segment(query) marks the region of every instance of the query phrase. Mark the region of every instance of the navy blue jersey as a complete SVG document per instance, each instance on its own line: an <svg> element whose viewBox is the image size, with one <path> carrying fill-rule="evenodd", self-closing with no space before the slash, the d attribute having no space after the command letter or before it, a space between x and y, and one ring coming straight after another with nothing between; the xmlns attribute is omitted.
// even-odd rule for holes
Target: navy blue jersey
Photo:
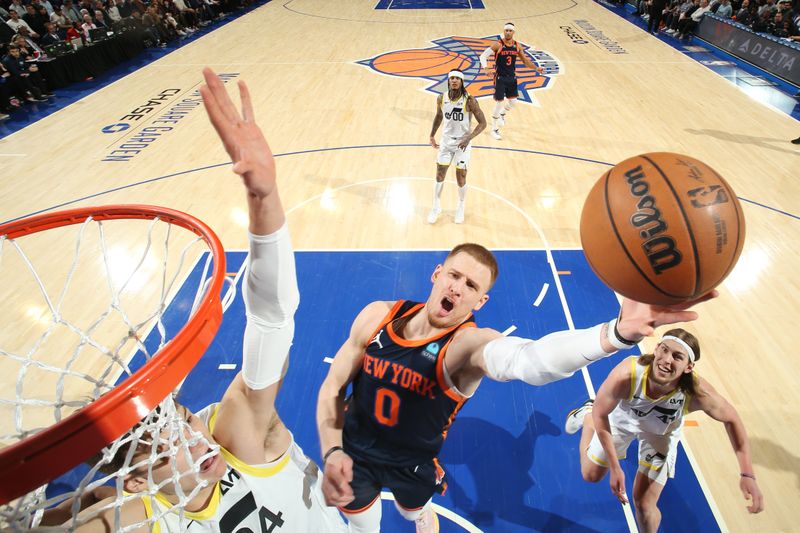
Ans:
<svg viewBox="0 0 800 533"><path fill-rule="evenodd" d="M518 44L513 40L511 45L506 45L501 38L501 40L499 40L500 48L495 55L495 59L496 77L515 77L515 65L518 54Z"/></svg>
<svg viewBox="0 0 800 533"><path fill-rule="evenodd" d="M448 386L444 377L443 362L447 349L455 333L462 328L475 326L472 314L462 323L433 338L412 341L404 339L395 330L399 323L405 323L423 308L423 303L397 301L375 330L365 350L362 366L353 381L353 391L347 403L343 436L344 450L355 459L372 463L402 467L418 465L435 458L442 446L446 434L456 415L467 399L454 388Z"/></svg>

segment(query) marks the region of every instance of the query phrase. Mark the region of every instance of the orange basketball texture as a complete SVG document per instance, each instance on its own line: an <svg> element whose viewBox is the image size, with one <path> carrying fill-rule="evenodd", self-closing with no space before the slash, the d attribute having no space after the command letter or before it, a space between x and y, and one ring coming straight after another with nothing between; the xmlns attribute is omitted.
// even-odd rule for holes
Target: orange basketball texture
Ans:
<svg viewBox="0 0 800 533"><path fill-rule="evenodd" d="M391 52L374 59L373 66L380 71L389 74L414 77L437 76L446 74L453 69L465 69L470 65L471 61L458 53L444 50L428 49L421 50L408 50L400 52Z"/></svg>
<svg viewBox="0 0 800 533"><path fill-rule="evenodd" d="M604 174L591 190L583 207L580 226L581 241L587 259L593 270L609 287L626 297L645 303L666 305L698 298L718 285L732 270L742 250L745 236L745 222L740 203L728 183L709 166L689 156L663 152L643 154L623 161Z"/></svg>

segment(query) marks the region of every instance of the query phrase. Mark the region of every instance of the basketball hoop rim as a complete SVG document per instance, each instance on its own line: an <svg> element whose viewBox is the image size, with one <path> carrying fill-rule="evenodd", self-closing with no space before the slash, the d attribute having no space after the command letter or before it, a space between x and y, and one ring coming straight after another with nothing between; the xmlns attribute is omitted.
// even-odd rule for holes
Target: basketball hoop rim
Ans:
<svg viewBox="0 0 800 533"><path fill-rule="evenodd" d="M193 314L182 329L152 358L120 385L58 423L0 450L0 505L8 503L48 482L73 468L122 435L142 419L176 388L194 366L211 343L222 320L221 292L225 277L225 257L223 245L211 228L197 218L177 210L152 205L111 205L66 210L29 217L0 225L0 236L12 239L59 227L82 223L90 217L96 221L130 219L151 220L157 218L193 232L205 241L214 257L211 282Z"/></svg>

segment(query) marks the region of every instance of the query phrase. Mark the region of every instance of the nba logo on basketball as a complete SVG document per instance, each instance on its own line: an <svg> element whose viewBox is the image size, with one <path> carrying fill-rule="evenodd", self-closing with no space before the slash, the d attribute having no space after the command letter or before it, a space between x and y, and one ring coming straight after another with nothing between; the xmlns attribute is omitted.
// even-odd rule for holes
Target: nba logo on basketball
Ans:
<svg viewBox="0 0 800 533"><path fill-rule="evenodd" d="M500 35L479 38L452 36L432 41L435 46L423 49L411 49L391 51L356 62L381 74L409 78L422 78L433 82L424 89L437 94L447 91L447 75L450 70L457 69L464 73L465 84L469 93L477 98L491 97L494 92L494 79L481 71L479 59L484 50L498 40ZM538 67L543 67L545 73L541 74L520 64L516 68L519 94L518 101L533 103L530 91L547 88L552 85L554 77L561 73L560 65L554 57L545 51L535 50L520 42L524 51ZM488 67L493 68L493 59L490 59Z"/></svg>

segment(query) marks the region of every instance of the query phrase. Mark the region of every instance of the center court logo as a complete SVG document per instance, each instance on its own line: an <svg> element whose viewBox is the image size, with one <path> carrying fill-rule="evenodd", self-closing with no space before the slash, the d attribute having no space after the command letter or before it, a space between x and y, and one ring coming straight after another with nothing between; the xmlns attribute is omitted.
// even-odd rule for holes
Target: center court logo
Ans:
<svg viewBox="0 0 800 533"><path fill-rule="evenodd" d="M429 48L398 50L385 53L356 62L381 74L400 77L425 79L433 82L424 89L437 94L445 91L447 87L447 73L454 68L464 72L466 86L469 93L477 98L491 97L494 92L494 80L481 71L479 58L485 49L500 39L499 35L480 38L452 36L431 41L435 46ZM537 66L544 68L544 73L540 74L517 61L516 73L518 81L519 101L531 103L532 99L529 91L547 88L553 83L554 77L562 72L557 60L547 52L534 49L520 42L524 51ZM493 59L489 59L489 66L493 68Z"/></svg>

